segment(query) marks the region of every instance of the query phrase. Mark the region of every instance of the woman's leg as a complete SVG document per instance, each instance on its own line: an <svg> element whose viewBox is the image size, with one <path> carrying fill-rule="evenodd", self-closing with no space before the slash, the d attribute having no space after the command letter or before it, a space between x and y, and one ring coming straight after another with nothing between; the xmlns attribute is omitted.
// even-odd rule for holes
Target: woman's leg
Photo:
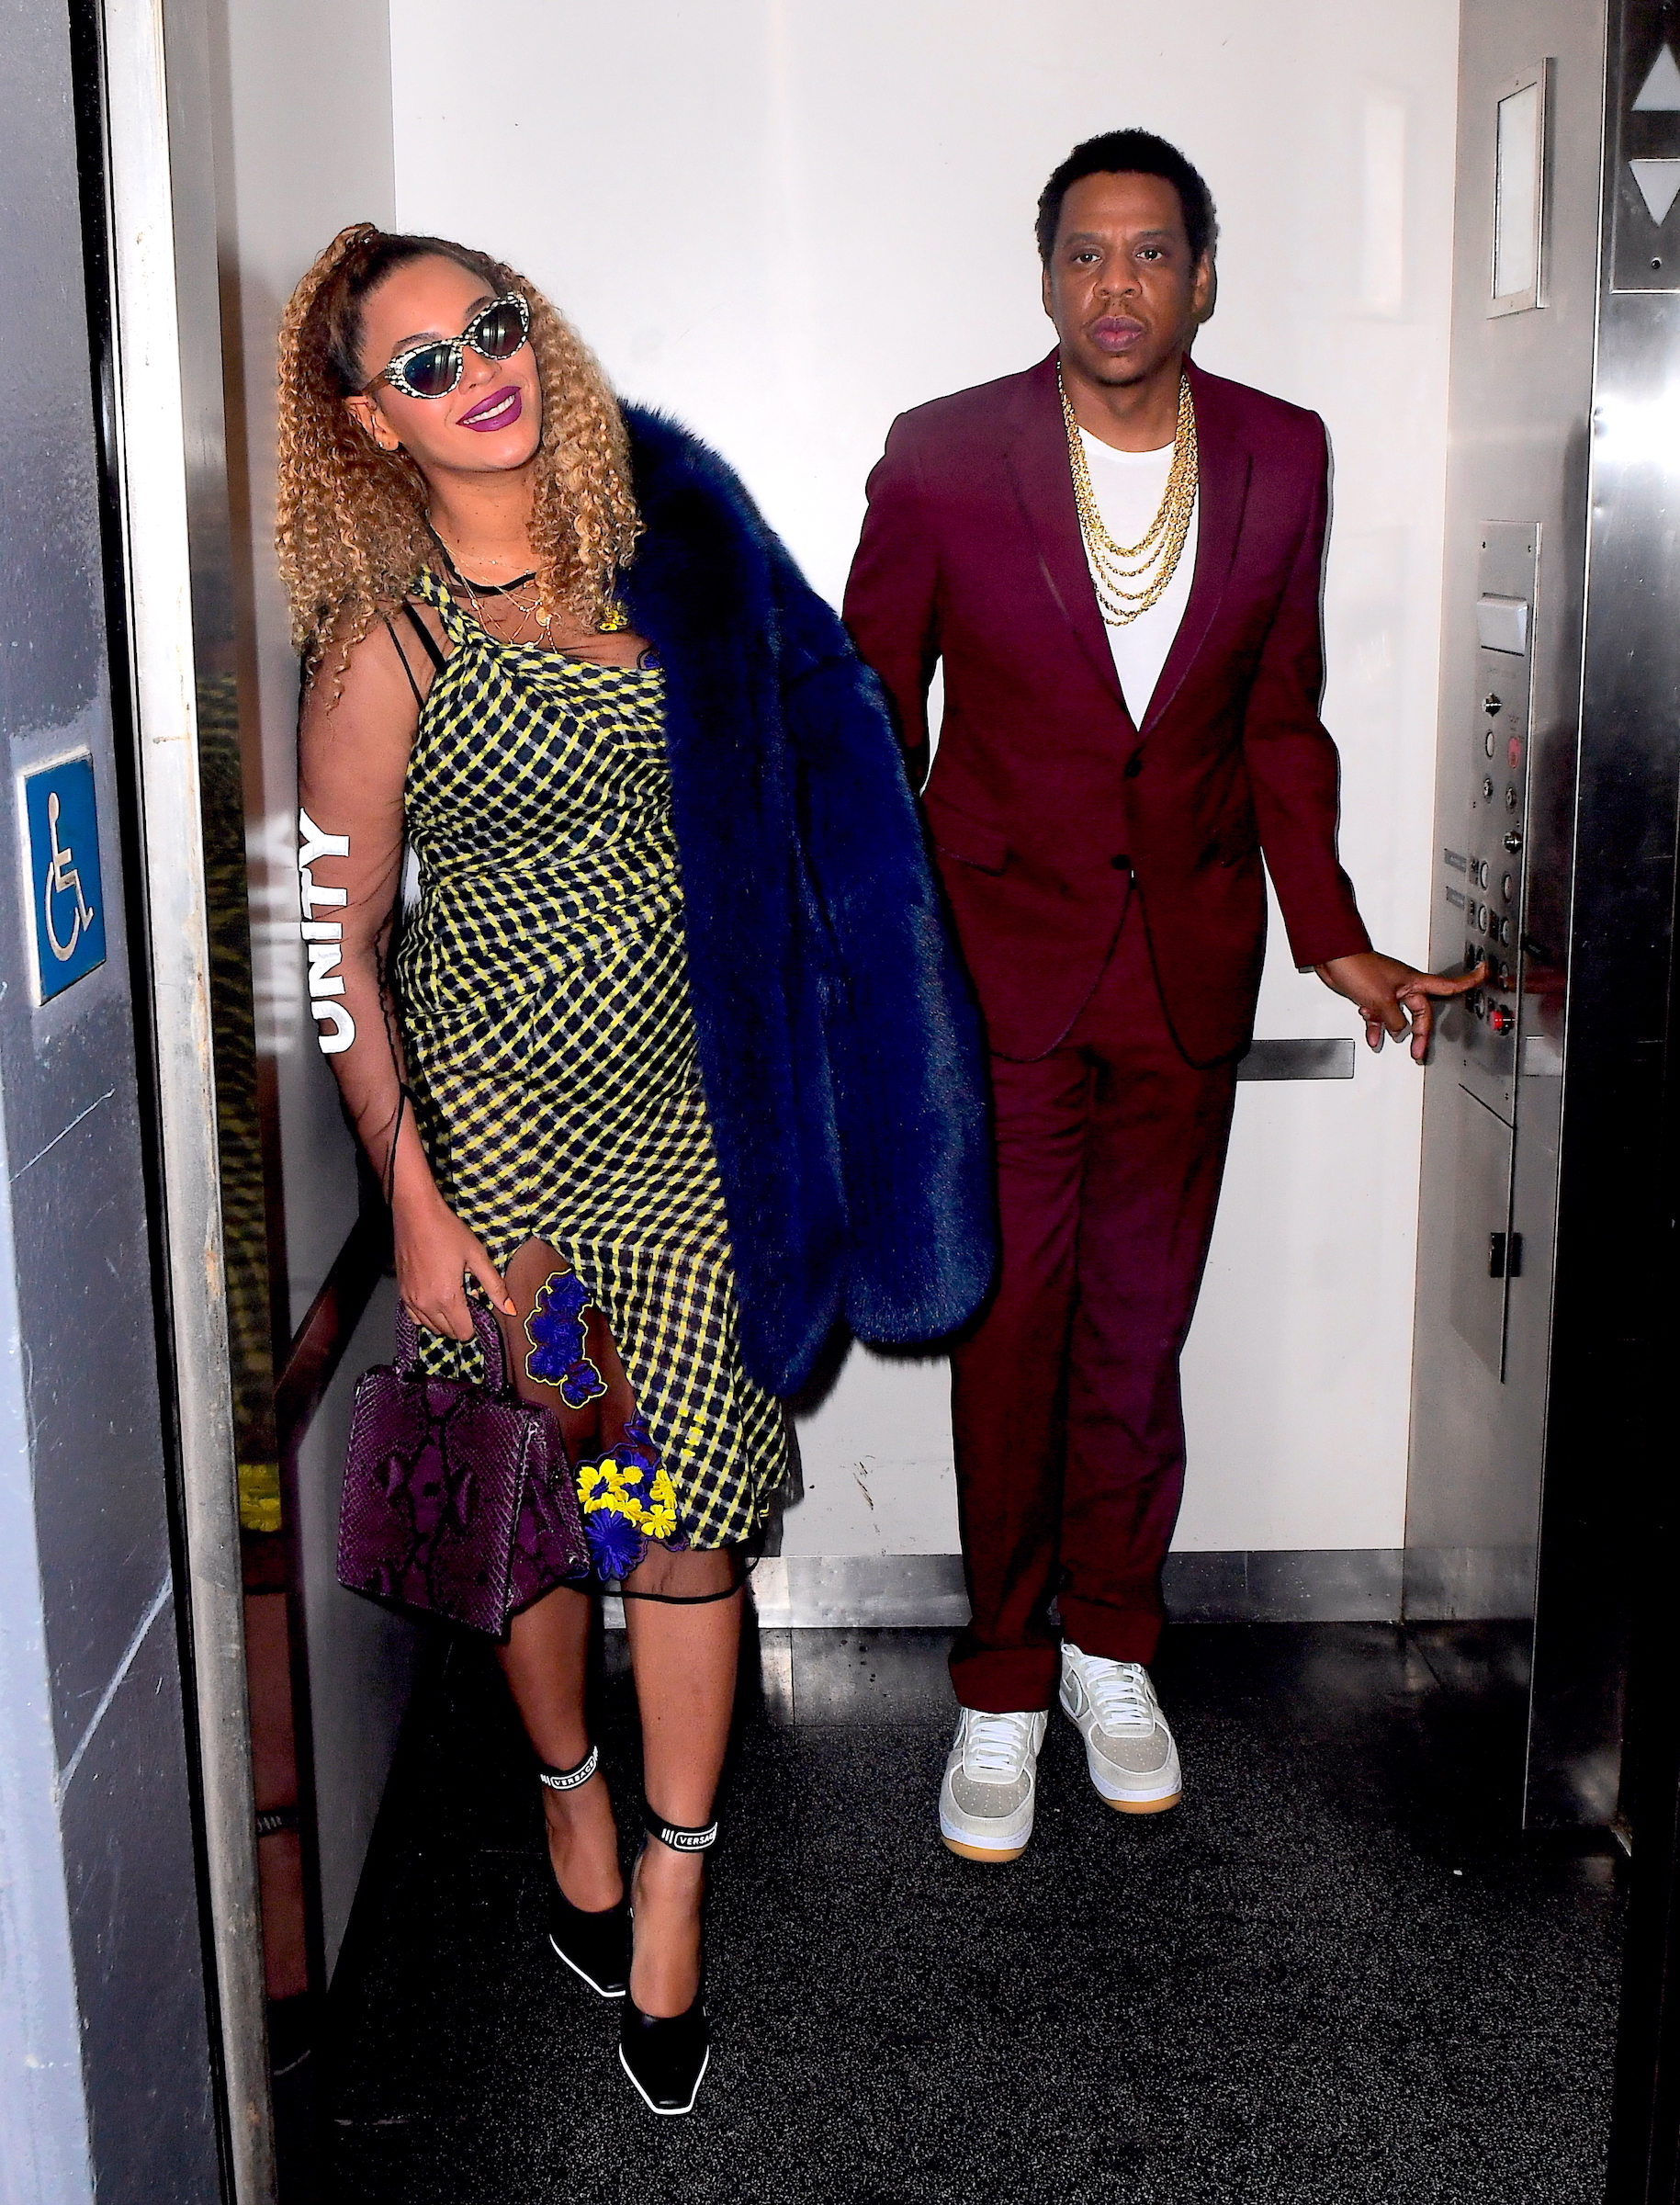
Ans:
<svg viewBox="0 0 1680 2205"><path fill-rule="evenodd" d="M562 1585L513 1619L508 1645L499 1650L502 1666L533 1747L542 1760L560 1769L575 1767L591 1747L585 1703L586 1666L592 1599ZM542 1787L550 1858L561 1893L576 1906L593 1912L614 1905L624 1894L616 1830L604 1778L598 1770L586 1783L566 1792ZM594 1437L600 1411L594 1404L581 1415L566 1408L554 1388L528 1376L524 1321L547 1279L569 1268L553 1247L534 1239L518 1249L503 1272L518 1315L501 1319L510 1371L521 1397L556 1411L573 1456ZM616 1396L629 1394L616 1355L597 1351L610 1381L608 1403L625 1414Z"/></svg>
<svg viewBox="0 0 1680 2205"><path fill-rule="evenodd" d="M643 1732L645 1796L656 1814L673 1825L698 1828L710 1821L727 1746L733 1706L744 1596L734 1555L727 1551L673 1553L653 1546L626 1581L626 1618ZM699 1986L705 1856L678 1853L650 1836L634 1872L635 1948L630 1979L631 1997L646 2015L682 2015L693 2003ZM638 1593L665 1595L664 1600L632 1597Z"/></svg>
<svg viewBox="0 0 1680 2205"><path fill-rule="evenodd" d="M590 1750L585 1702L586 1659L592 1600L563 1585L513 1618L508 1644L497 1651L530 1742L542 1760L560 1770L575 1767ZM579 1907L592 1912L615 1905L624 1894L616 1831L604 1779L598 1770L583 1785L563 1792L542 1787L551 1867L564 1896Z"/></svg>

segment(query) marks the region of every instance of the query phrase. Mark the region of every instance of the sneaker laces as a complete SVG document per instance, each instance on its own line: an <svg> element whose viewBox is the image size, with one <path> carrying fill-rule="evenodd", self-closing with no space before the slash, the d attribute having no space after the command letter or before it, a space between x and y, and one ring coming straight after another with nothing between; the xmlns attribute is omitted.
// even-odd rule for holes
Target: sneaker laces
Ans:
<svg viewBox="0 0 1680 2205"><path fill-rule="evenodd" d="M1032 1756L1034 1718L1032 1713L988 1713L970 1710L964 1745L964 1764L970 1776L977 1780L1012 1780L1020 1776Z"/></svg>
<svg viewBox="0 0 1680 2205"><path fill-rule="evenodd" d="M1157 1719L1145 1670L1142 1665L1086 1657L1080 1670L1100 1727L1110 1733L1122 1730L1152 1731Z"/></svg>

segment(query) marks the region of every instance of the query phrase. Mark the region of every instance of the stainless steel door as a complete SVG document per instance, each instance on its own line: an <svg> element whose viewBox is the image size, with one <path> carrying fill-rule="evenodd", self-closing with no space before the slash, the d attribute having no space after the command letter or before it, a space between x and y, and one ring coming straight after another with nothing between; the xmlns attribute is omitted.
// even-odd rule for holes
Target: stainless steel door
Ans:
<svg viewBox="0 0 1680 2205"><path fill-rule="evenodd" d="M1435 958L1487 958L1489 979L1446 1020L1426 1087L1424 1196L1405 1588L1408 1617L1505 1617L1532 1625L1532 1676L1526 1813L1531 1824L1611 1823L1619 1814L1626 1600L1649 1357L1658 1351L1653 1160L1660 1146L1680 763L1680 552L1670 516L1680 482L1680 19L1655 0L1592 6L1469 0L1463 12L1447 590L1437 821ZM1507 272L1507 232L1528 256L1531 282Z"/></svg>

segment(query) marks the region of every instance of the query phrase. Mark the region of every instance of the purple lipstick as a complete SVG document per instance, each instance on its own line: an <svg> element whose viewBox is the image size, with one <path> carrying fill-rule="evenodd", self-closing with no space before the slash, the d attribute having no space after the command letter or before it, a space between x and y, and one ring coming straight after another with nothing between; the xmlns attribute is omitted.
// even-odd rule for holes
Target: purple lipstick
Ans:
<svg viewBox="0 0 1680 2205"><path fill-rule="evenodd" d="M523 401L517 386L509 385L498 390L459 417L457 424L482 433L495 432L512 426L520 420L523 411Z"/></svg>

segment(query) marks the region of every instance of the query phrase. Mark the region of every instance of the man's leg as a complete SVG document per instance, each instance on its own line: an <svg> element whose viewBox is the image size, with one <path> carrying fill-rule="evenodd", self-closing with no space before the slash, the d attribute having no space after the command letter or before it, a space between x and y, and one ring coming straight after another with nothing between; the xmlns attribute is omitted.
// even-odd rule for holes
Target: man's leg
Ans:
<svg viewBox="0 0 1680 2205"><path fill-rule="evenodd" d="M1185 1457L1178 1362L1199 1292L1223 1176L1235 1091L1235 1066L1196 1071L1180 1056L1162 1010L1140 910L1133 910L1099 989L1075 1032L1095 1061L1095 1087L1085 1158L1069 1366L1059 1603L1065 1637L1088 1656L1147 1665L1155 1655L1164 1617L1158 1578L1180 1505Z"/></svg>
<svg viewBox="0 0 1680 2205"><path fill-rule="evenodd" d="M953 1352L953 1426L959 1504L972 1621L954 1646L950 1666L957 1698L964 1707L993 1712L1043 1710L1050 1702L1057 1670L1056 1641L1043 1613L1053 1590L1060 1512L1066 1356L1074 1293L1077 1223L1093 1072L1083 1051L1066 1047L1035 1063L992 1060L1001 1256L998 1287L979 1324Z"/></svg>

